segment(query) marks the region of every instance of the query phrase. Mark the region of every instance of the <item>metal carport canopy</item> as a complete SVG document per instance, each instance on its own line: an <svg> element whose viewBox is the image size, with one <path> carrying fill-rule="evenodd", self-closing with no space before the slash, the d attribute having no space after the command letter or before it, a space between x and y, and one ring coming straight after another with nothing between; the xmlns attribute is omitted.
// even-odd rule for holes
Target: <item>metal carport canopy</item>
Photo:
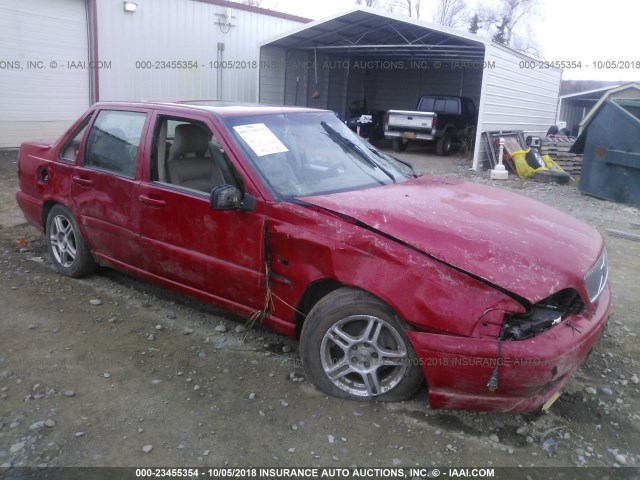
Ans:
<svg viewBox="0 0 640 480"><path fill-rule="evenodd" d="M406 72L413 67L411 62L427 62L429 69L434 63L442 63L439 75L445 75L445 71L471 71L479 69L481 73L474 77L476 93L469 96L478 102L478 120L472 167L476 170L488 154L481 137L483 131L521 130L533 135L543 135L556 120L562 71L554 68L544 69L536 68L536 60L478 35L366 7L356 7L339 14L303 25L287 33L279 35L260 44L261 53L268 51L267 57L277 59L272 65L267 62L265 69L261 64L257 82L261 102L263 92L272 99L287 92L287 55L291 52L294 65L297 51L312 59L318 55L329 56L338 60L370 61L403 63ZM396 85L398 93L403 94L403 82ZM275 51L287 52L279 58ZM316 85L318 85L318 73L314 72ZM295 73L291 81L299 82ZM387 68L383 65L371 69ZM464 88L472 88L466 82ZM398 74L403 75L401 66Z"/></svg>
<svg viewBox="0 0 640 480"><path fill-rule="evenodd" d="M344 55L355 54L359 57L380 60L422 60L448 62L483 62L485 57L485 46L488 41L474 35L439 25L432 24L360 6L328 19L320 19L262 43L259 47L268 46L300 50L315 50L319 52Z"/></svg>
<svg viewBox="0 0 640 480"><path fill-rule="evenodd" d="M333 58L385 62L389 61L420 62L441 62L443 66L449 65L474 64L473 68L482 69L492 43L490 39L466 32L435 24L366 7L354 7L340 14L314 21L262 42L259 47L277 48L286 51L308 52L311 58L317 54L329 55ZM480 116L476 135L476 155L481 137ZM482 89L480 89L480 98L477 98L479 110L482 111ZM261 73L258 78L258 91L263 80ZM474 169L478 165L474 157Z"/></svg>

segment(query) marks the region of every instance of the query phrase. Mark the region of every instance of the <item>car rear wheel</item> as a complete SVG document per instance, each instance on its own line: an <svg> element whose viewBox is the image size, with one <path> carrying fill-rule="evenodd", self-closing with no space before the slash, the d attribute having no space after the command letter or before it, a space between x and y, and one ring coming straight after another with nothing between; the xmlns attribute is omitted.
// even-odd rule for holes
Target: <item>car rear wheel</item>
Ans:
<svg viewBox="0 0 640 480"><path fill-rule="evenodd" d="M70 211L62 205L58 204L51 209L48 215L46 225L46 235L48 250L57 271L63 275L76 278L88 275L94 271L97 267Z"/></svg>
<svg viewBox="0 0 640 480"><path fill-rule="evenodd" d="M342 288L331 293L316 304L309 314L302 328L300 345L305 370L318 389L333 396L356 400L398 401L407 399L414 395L424 380L416 356L400 322L391 308L375 297L361 290L350 288Z"/></svg>

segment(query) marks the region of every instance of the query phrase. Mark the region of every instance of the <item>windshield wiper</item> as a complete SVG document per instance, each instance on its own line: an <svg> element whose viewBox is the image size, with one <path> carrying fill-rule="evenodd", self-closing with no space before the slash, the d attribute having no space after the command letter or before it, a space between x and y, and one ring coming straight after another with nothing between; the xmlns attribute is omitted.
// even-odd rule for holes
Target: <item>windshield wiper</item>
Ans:
<svg viewBox="0 0 640 480"><path fill-rule="evenodd" d="M395 177L386 169L372 159L354 142L345 137L324 121L320 123L330 138L340 145L343 149L347 148L353 151L367 163L373 167L378 168L391 179L393 183L397 183Z"/></svg>
<svg viewBox="0 0 640 480"><path fill-rule="evenodd" d="M400 172L409 178L418 178L410 163L382 152L381 152L376 149L372 147L368 147L369 151L378 157L388 162L391 161L390 163L396 162L403 166L407 168L410 173L406 173L399 167Z"/></svg>

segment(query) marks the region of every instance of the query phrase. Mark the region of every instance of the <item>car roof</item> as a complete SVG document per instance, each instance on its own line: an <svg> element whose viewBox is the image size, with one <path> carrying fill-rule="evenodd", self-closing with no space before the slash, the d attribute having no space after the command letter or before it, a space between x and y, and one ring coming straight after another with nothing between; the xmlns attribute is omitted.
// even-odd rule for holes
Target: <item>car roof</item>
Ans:
<svg viewBox="0 0 640 480"><path fill-rule="evenodd" d="M128 107L133 108L158 108L172 110L181 110L201 111L209 112L224 117L230 117L244 115L254 115L284 113L305 112L327 112L324 110L304 107L286 106L268 105L253 103L233 102L214 100L182 100L178 101L150 101L128 102L97 102L94 107L104 108L113 107L124 108Z"/></svg>

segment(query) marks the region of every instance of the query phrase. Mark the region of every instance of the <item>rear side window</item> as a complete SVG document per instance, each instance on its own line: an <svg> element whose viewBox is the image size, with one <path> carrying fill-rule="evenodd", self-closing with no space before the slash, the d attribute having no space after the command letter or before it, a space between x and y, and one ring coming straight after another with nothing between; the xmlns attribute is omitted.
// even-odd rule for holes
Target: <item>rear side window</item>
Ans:
<svg viewBox="0 0 640 480"><path fill-rule="evenodd" d="M132 178L135 177L137 155L146 118L146 114L141 112L132 112L109 110L101 110L90 130L85 151L83 166L109 171Z"/></svg>
<svg viewBox="0 0 640 480"><path fill-rule="evenodd" d="M443 110L442 113L457 114L461 113L460 112L460 99L450 98L446 100L445 105Z"/></svg>
<svg viewBox="0 0 640 480"><path fill-rule="evenodd" d="M59 158L60 160L71 163L75 163L80 145L81 143L88 125L92 117L90 114L87 117L66 142L60 151Z"/></svg>
<svg viewBox="0 0 640 480"><path fill-rule="evenodd" d="M434 110L434 98L432 97L422 97L419 105L418 108L419 111L426 111L433 112Z"/></svg>
<svg viewBox="0 0 640 480"><path fill-rule="evenodd" d="M460 99L456 98L442 97L430 97L426 96L421 98L418 108L419 111L425 111L439 113L456 114L460 114Z"/></svg>

